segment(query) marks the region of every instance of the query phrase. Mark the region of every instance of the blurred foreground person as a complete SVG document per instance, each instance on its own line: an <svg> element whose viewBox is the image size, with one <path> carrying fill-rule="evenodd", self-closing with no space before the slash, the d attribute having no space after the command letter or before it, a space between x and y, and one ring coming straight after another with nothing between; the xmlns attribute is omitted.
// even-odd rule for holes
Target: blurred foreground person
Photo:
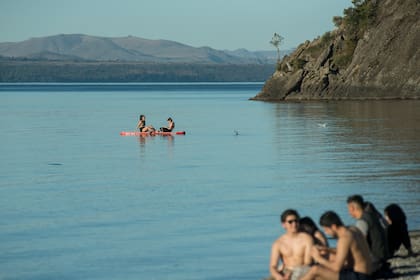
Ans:
<svg viewBox="0 0 420 280"><path fill-rule="evenodd" d="M344 226L338 215L332 211L328 211L323 214L320 219L320 223L326 233L332 237L337 239L337 247L335 253L330 253L336 255L330 261L322 257L317 247L312 247L311 255L317 265L312 266L308 273L300 279L305 280L317 279L334 280L343 280L347 279L364 280L372 279L371 276L373 270L373 266L367 242L360 230L353 226L348 227Z"/></svg>
<svg viewBox="0 0 420 280"><path fill-rule="evenodd" d="M385 217L388 223L387 231L388 245L391 256L393 256L400 247L402 243L407 251L409 256L415 255L412 249L406 221L406 216L404 212L400 206L396 204L391 204L386 207L384 211Z"/></svg>
<svg viewBox="0 0 420 280"><path fill-rule="evenodd" d="M389 270L389 263L386 262L389 256L388 249L388 245L386 237L386 233L385 229L381 224L379 217L372 211L367 211L365 208L366 206L362 196L358 195L351 195L347 200L348 211L351 216L357 220L355 225L363 234L367 240L374 261L375 271L381 272Z"/></svg>
<svg viewBox="0 0 420 280"><path fill-rule="evenodd" d="M314 240L314 244L317 245L328 247L329 246L328 241L326 237L323 232L320 231L313 220L309 217L304 217L299 220L299 226L298 228L300 232L305 232L312 236Z"/></svg>
<svg viewBox="0 0 420 280"><path fill-rule="evenodd" d="M298 279L309 270L309 266L312 262L312 259L310 255L311 248L313 244L313 240L311 236L306 233L300 232L298 231L299 217L298 212L292 209L288 209L283 212L281 216L281 223L286 232L275 241L272 246L270 261L270 268L271 279L280 280L293 279L291 280ZM280 261L282 263L280 267L279 266Z"/></svg>

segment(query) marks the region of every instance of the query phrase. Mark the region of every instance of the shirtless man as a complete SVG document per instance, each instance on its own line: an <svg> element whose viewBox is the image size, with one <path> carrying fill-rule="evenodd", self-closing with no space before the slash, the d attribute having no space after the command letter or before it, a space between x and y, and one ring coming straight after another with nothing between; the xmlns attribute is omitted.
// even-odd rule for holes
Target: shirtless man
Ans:
<svg viewBox="0 0 420 280"><path fill-rule="evenodd" d="M372 272L373 265L370 255L369 247L366 240L360 230L355 227L345 227L338 215L332 211L328 211L321 216L320 223L326 233L331 236L337 239L337 247L335 251L335 255L330 261L322 257L318 248L313 247L310 254L318 265L314 265L302 279L303 280L317 279L336 280L367 280L372 279L370 276Z"/></svg>
<svg viewBox="0 0 420 280"><path fill-rule="evenodd" d="M298 212L292 209L288 209L283 212L281 216L281 223L286 232L286 233L277 239L272 245L270 263L270 272L272 279L278 280L291 279L299 279L300 274L304 273L308 270L312 260L310 254L313 243L312 237L308 234L302 232L298 232L298 225L299 217ZM283 262L279 271L279 269L279 261Z"/></svg>

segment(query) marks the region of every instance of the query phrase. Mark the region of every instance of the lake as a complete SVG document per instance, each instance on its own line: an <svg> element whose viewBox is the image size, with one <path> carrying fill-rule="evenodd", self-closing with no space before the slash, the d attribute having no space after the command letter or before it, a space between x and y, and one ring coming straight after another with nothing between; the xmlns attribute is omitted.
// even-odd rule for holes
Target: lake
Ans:
<svg viewBox="0 0 420 280"><path fill-rule="evenodd" d="M268 275L268 266L271 243L283 232L278 217L285 208L294 208L317 221L325 210L335 210L348 225L354 222L347 213L346 200L348 195L361 194L381 211L390 203L399 203L407 213L409 229L420 229L420 101L362 101L287 103L272 103L249 101L262 87L262 83L200 84L0 84L0 279L213 279L260 279ZM139 114L145 114L149 125L164 126L169 116L176 122L176 130L186 130L186 135L173 136L121 137L119 131L135 131Z"/></svg>

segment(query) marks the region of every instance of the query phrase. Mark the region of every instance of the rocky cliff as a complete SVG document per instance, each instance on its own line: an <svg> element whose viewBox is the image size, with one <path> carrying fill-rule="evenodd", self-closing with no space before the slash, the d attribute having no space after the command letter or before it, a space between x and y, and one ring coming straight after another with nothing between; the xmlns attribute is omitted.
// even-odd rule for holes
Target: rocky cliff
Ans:
<svg viewBox="0 0 420 280"><path fill-rule="evenodd" d="M337 28L312 41L303 43L290 55L285 57L278 63L276 72L266 82L261 92L252 99L257 100L319 100L342 99L420 99L420 0L353 0L354 6L344 10L344 16L333 18Z"/></svg>

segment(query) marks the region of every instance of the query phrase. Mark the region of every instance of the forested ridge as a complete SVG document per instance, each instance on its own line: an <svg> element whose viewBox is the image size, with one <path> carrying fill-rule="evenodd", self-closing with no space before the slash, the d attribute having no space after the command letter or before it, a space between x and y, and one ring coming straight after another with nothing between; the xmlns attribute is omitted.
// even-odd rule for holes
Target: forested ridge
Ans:
<svg viewBox="0 0 420 280"><path fill-rule="evenodd" d="M0 82L253 82L264 81L274 72L275 66L268 64L222 64L166 63L124 62L112 61L108 62L98 61L60 61L0 58Z"/></svg>
<svg viewBox="0 0 420 280"><path fill-rule="evenodd" d="M258 100L327 100L356 99L360 100L371 99L420 99L420 50L419 46L420 38L420 2L416 0L399 0L389 1L367 0L352 0L353 6L344 10L342 17L334 17L335 29L314 40L303 43L292 53L286 56L278 63L276 72L266 82L261 92L252 99Z"/></svg>

